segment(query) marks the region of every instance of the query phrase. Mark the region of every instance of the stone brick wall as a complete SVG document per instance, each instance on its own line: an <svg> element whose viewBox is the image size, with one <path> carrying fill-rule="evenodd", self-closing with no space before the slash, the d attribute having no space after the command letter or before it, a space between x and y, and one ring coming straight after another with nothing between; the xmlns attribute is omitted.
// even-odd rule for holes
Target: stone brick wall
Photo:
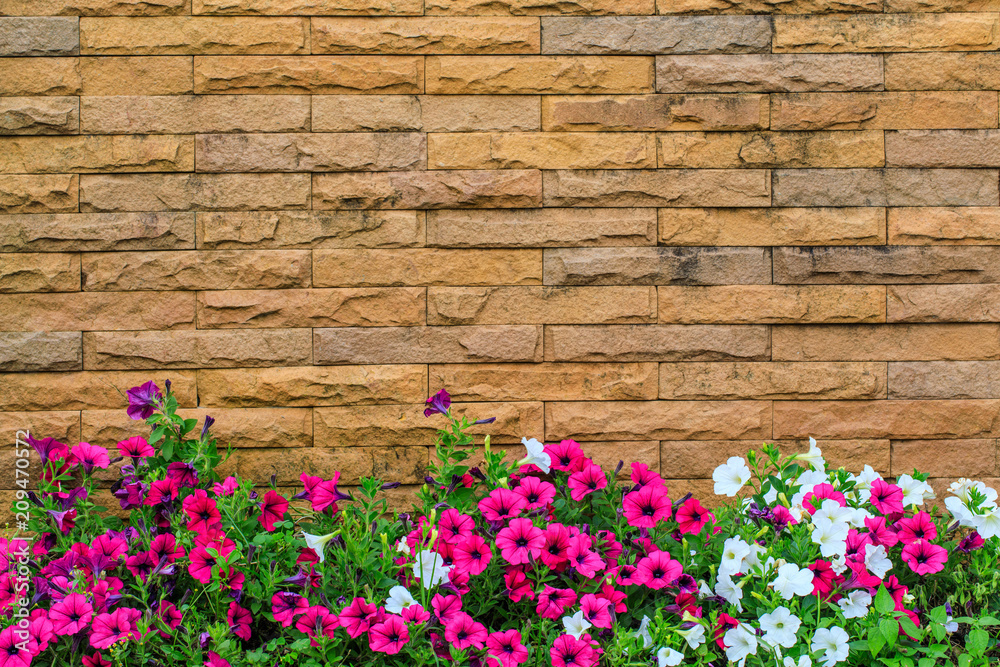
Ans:
<svg viewBox="0 0 1000 667"><path fill-rule="evenodd" d="M576 438L604 464L634 458L660 467L675 489L702 489L718 460L767 439L799 444L813 434L835 462L897 474L918 466L940 480L960 476L996 477L1000 410L1000 161L1000 2L992 0L0 0L0 437L8 451L17 428L108 446L139 428L124 416L119 389L168 377L189 414L216 416L219 433L240 449L229 467L263 480L274 471L290 485L302 470L420 482L435 424L421 415L422 399L442 386L474 417L496 416L495 443ZM0 488L13 488L6 464Z"/></svg>

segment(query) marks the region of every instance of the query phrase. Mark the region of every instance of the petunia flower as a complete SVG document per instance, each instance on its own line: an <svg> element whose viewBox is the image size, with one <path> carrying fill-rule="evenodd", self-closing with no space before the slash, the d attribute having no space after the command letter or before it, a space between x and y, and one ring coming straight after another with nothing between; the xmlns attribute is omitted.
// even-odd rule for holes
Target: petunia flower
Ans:
<svg viewBox="0 0 1000 667"><path fill-rule="evenodd" d="M193 494L186 497L183 501L182 506L189 519L187 526L188 530L198 533L205 533L215 525L221 523L221 514L217 507L215 500L208 497L205 489L198 489Z"/></svg>
<svg viewBox="0 0 1000 667"><path fill-rule="evenodd" d="M543 590L538 596L538 601L536 607L536 613L543 618L556 619L562 616L568 608L572 606L577 600L577 595L575 591L571 589L556 589L546 584Z"/></svg>
<svg viewBox="0 0 1000 667"><path fill-rule="evenodd" d="M523 599L534 600L535 594L531 582L527 577L522 567L518 566L510 566L506 569L504 580L507 592L512 602L518 602Z"/></svg>
<svg viewBox="0 0 1000 667"><path fill-rule="evenodd" d="M516 667L526 662L529 654L527 648L521 643L522 637L519 631L511 629L492 633L487 637L485 644L488 655L492 656L499 663L499 667Z"/></svg>
<svg viewBox="0 0 1000 667"><path fill-rule="evenodd" d="M178 496L178 488L176 482L170 479L154 481L150 486L148 494L143 504L149 506L154 506L159 505L165 507L169 507L174 499L175 501Z"/></svg>
<svg viewBox="0 0 1000 667"><path fill-rule="evenodd" d="M62 459L66 457L69 451L66 445L50 437L42 439L35 439L29 434L25 441L35 450L39 457L43 466L47 466L50 461Z"/></svg>
<svg viewBox="0 0 1000 667"><path fill-rule="evenodd" d="M564 440L557 444L553 444L545 445L545 451L550 457L551 465L551 469L562 471L571 472L577 470L580 462L585 459L585 455L579 444L572 440Z"/></svg>
<svg viewBox="0 0 1000 667"><path fill-rule="evenodd" d="M169 628L174 629L178 628L182 620L183 615L174 604L168 601L163 601L156 607L156 614ZM166 638L172 637L169 633L160 630L161 637Z"/></svg>
<svg viewBox="0 0 1000 667"><path fill-rule="evenodd" d="M417 553L412 568L414 578L420 581L424 589L428 590L447 581L452 566L446 565L441 555L433 551L424 550Z"/></svg>
<svg viewBox="0 0 1000 667"><path fill-rule="evenodd" d="M429 417L435 414L442 414L448 417L451 404L451 398L449 394L446 390L442 389L431 397L426 400L427 407L424 412L425 417Z"/></svg>
<svg viewBox="0 0 1000 667"><path fill-rule="evenodd" d="M669 647L662 647L658 649L656 656L657 658L657 667L675 667L683 661L684 655L681 653Z"/></svg>
<svg viewBox="0 0 1000 667"><path fill-rule="evenodd" d="M326 607L319 605L309 607L303 614L302 612L295 624L296 629L314 639L313 644L316 645L315 638L320 636L333 637L337 628L340 627L339 618L331 613Z"/></svg>
<svg viewBox="0 0 1000 667"><path fill-rule="evenodd" d="M282 627L288 627L292 624L294 617L305 612L309 605L308 600L300 595L291 592L281 591L273 595L271 599L272 607L272 612L275 622L279 623Z"/></svg>
<svg viewBox="0 0 1000 667"><path fill-rule="evenodd" d="M545 532L545 539L540 556L543 563L551 569L556 569L569 560L570 535L568 530L564 525L557 523L547 525Z"/></svg>
<svg viewBox="0 0 1000 667"><path fill-rule="evenodd" d="M103 658L100 652L96 652L92 655L82 657L82 663L83 667L111 667L111 663Z"/></svg>
<svg viewBox="0 0 1000 667"><path fill-rule="evenodd" d="M53 605L48 611L49 618L52 622L55 635L73 635L88 627L93 616L93 608L87 601L85 596L79 593L72 593Z"/></svg>
<svg viewBox="0 0 1000 667"><path fill-rule="evenodd" d="M796 596L804 597L812 595L813 589L813 573L808 569L801 569L793 563L785 563L778 568L776 578L770 586L785 600L790 600Z"/></svg>
<svg viewBox="0 0 1000 667"><path fill-rule="evenodd" d="M547 475L550 471L552 462L550 455L545 451L545 447L542 443L535 439L522 438L522 443L526 448L527 452L526 456L516 463L519 466L535 466Z"/></svg>
<svg viewBox="0 0 1000 667"><path fill-rule="evenodd" d="M233 476L229 476L221 483L213 483L213 492L218 496L230 496L234 494L239 487L239 481Z"/></svg>
<svg viewBox="0 0 1000 667"><path fill-rule="evenodd" d="M490 492L488 496L479 501L478 507L484 518L488 521L501 521L518 516L527 506L527 502L524 497L508 489L498 488Z"/></svg>
<svg viewBox="0 0 1000 667"><path fill-rule="evenodd" d="M801 619L791 613L787 607L780 606L769 612L759 616L759 624L764 633L762 640L769 645L791 648L798 642L797 633L801 625Z"/></svg>
<svg viewBox="0 0 1000 667"><path fill-rule="evenodd" d="M527 503L526 509L530 510L543 508L553 501L556 495L556 488L550 483L542 480L534 476L528 475L520 480L518 486L514 488L514 492L524 497Z"/></svg>
<svg viewBox="0 0 1000 667"><path fill-rule="evenodd" d="M713 471L714 491L715 495L735 496L750 479L751 473L744 460L740 457L730 457L725 464L720 465Z"/></svg>
<svg viewBox="0 0 1000 667"><path fill-rule="evenodd" d="M251 636L251 627L252 618L250 610L243 608L235 601L230 603L227 613L227 622L232 633L243 640L248 641Z"/></svg>
<svg viewBox="0 0 1000 667"><path fill-rule="evenodd" d="M933 541L937 536L937 528L930 516L927 512L921 511L915 514L911 517L902 518L896 522L895 527L898 538L904 545L913 543L919 540Z"/></svg>
<svg viewBox="0 0 1000 667"><path fill-rule="evenodd" d="M351 638L356 638L368 631L376 615L377 609L376 604L368 603L363 597L355 597L340 613L338 618L341 626L345 629Z"/></svg>
<svg viewBox="0 0 1000 667"><path fill-rule="evenodd" d="M598 628L607 629L612 627L613 620L611 612L612 608L610 601L606 599L593 594L586 594L580 600L581 612L590 624Z"/></svg>
<svg viewBox="0 0 1000 667"><path fill-rule="evenodd" d="M196 488L198 481L197 471L191 464L184 462L173 462L168 465L166 473L167 479L173 480L179 488Z"/></svg>
<svg viewBox="0 0 1000 667"><path fill-rule="evenodd" d="M203 663L204 667L231 667L230 663L221 657L217 652L209 651L207 655L207 660Z"/></svg>
<svg viewBox="0 0 1000 667"><path fill-rule="evenodd" d="M593 648L589 642L581 640L567 634L562 634L555 640L550 650L550 659L553 667L592 667L597 664L597 658Z"/></svg>
<svg viewBox="0 0 1000 667"><path fill-rule="evenodd" d="M133 463L137 465L139 460L145 458L154 456L155 452L153 448L144 437L137 436L118 442L117 444L120 454L125 457L132 457Z"/></svg>
<svg viewBox="0 0 1000 667"><path fill-rule="evenodd" d="M454 616L461 612L462 606L462 599L457 595L447 595L435 594L431 601L431 605L435 614L442 623L446 623L451 620Z"/></svg>
<svg viewBox="0 0 1000 667"><path fill-rule="evenodd" d="M846 631L840 627L834 626L827 628L818 628L814 634L810 647L813 653L823 653L824 667L832 667L848 658L850 637Z"/></svg>
<svg viewBox="0 0 1000 667"><path fill-rule="evenodd" d="M139 386L127 390L127 396L129 404L127 410L128 416L134 420L144 420L151 416L155 410L158 402L162 401L163 397L157 385L153 381L149 381Z"/></svg>
<svg viewBox="0 0 1000 667"><path fill-rule="evenodd" d="M263 501L260 505L261 513L258 520L266 532L273 532L276 523L283 520L289 504L287 499L273 490L269 490L264 496Z"/></svg>
<svg viewBox="0 0 1000 667"><path fill-rule="evenodd" d="M383 622L373 625L369 631L369 646L372 651L384 653L388 655L394 655L400 652L403 646L409 642L409 633L405 622L399 616L391 615Z"/></svg>
<svg viewBox="0 0 1000 667"><path fill-rule="evenodd" d="M947 560L947 550L924 540L919 540L905 546L902 551L901 558L917 575L923 576L942 571Z"/></svg>
<svg viewBox="0 0 1000 667"><path fill-rule="evenodd" d="M395 614L399 614L404 610L417 603L406 587L398 585L390 589L388 597L385 601L385 609L390 613Z"/></svg>
<svg viewBox="0 0 1000 667"><path fill-rule="evenodd" d="M475 528L475 522L472 517L462 513L455 509L450 508L443 511L440 516L437 524L439 539L449 543L455 544L472 535Z"/></svg>
<svg viewBox="0 0 1000 667"><path fill-rule="evenodd" d="M607 486L607 480L604 472L601 467L592 463L585 466L580 470L571 474L568 481L568 486L570 490L570 495L573 500L578 502L588 495Z"/></svg>
<svg viewBox="0 0 1000 667"><path fill-rule="evenodd" d="M571 616L567 615L562 618L562 622L566 634L570 635L575 639L579 639L592 625L586 617L582 609Z"/></svg>
<svg viewBox="0 0 1000 667"><path fill-rule="evenodd" d="M486 569L493 555L486 541L478 535L471 535L454 546L454 563L455 567L472 575L479 575Z"/></svg>
<svg viewBox="0 0 1000 667"><path fill-rule="evenodd" d="M93 619L90 636L90 643L93 648L100 649L108 648L113 644L130 639L139 639L137 624L141 616L141 612L137 609L119 608L112 612L100 614Z"/></svg>
<svg viewBox="0 0 1000 667"><path fill-rule="evenodd" d="M464 650L471 647L478 649L482 649L487 638L487 632L484 625L476 621L468 614L464 612L459 612L450 618L445 624L445 638L455 649Z"/></svg>
<svg viewBox="0 0 1000 667"><path fill-rule="evenodd" d="M507 526L499 531L495 541L496 545L501 551L501 556L511 565L527 564L533 559L538 559L541 555L542 549L545 543L545 537L543 531L533 525L531 519L512 519Z"/></svg>
<svg viewBox="0 0 1000 667"><path fill-rule="evenodd" d="M880 479L871 483L871 496L870 501L881 514L885 515L903 512L903 493L900 487Z"/></svg>
<svg viewBox="0 0 1000 667"><path fill-rule="evenodd" d="M68 459L71 465L81 465L86 475L92 474L95 469L107 469L110 465L110 461L107 450L102 447L95 446L85 442L81 442L71 448Z"/></svg>
<svg viewBox="0 0 1000 667"><path fill-rule="evenodd" d="M869 608L873 599L871 594L867 590L861 589L857 589L851 591L839 600L837 604L840 608L844 618L862 618L868 615Z"/></svg>
<svg viewBox="0 0 1000 667"><path fill-rule="evenodd" d="M737 627L727 630L724 635L724 640L726 648L726 657L732 662L736 663L737 667L743 667L748 657L756 654L758 647L758 642L755 634L752 628L744 624L740 623Z"/></svg>
<svg viewBox="0 0 1000 667"><path fill-rule="evenodd" d="M625 495L623 501L624 516L630 526L649 529L654 528L659 521L669 519L672 512L671 500L667 495L666 487L655 484L648 484L643 486L637 491L633 491Z"/></svg>

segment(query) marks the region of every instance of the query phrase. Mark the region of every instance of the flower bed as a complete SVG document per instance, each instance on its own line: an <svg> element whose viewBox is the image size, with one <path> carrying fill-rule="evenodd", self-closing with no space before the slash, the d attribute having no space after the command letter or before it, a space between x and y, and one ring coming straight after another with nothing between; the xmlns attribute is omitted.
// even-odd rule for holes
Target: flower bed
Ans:
<svg viewBox="0 0 1000 667"><path fill-rule="evenodd" d="M224 458L211 434L211 417L202 426L177 416L174 396L149 383L129 390L129 415L151 425L151 436L121 441L116 456L84 442L68 447L49 438L29 440L45 467L36 493L21 489L14 510L28 516L34 538L4 540L0 667L146 665L454 665L496 666L760 665L794 667L877 664L978 666L997 663L999 516L996 491L966 479L953 485L943 507L932 505L933 491L919 472L885 481L868 466L857 474L827 469L819 448L784 458L772 444L728 460L714 472L715 493L735 499L712 512L691 495L673 497L659 474L635 462L627 478L597 465L572 441L546 445L525 438L525 457L512 463L501 452L473 446L468 419L454 417L445 391L429 399L426 416L442 420L436 459L410 513L391 515L381 491L392 485L366 478L351 495L338 488L338 473L327 479L301 475L302 490L291 498L233 477L219 479L213 471ZM111 487L125 520L94 504L95 473L121 461L121 476ZM474 450L484 463L470 468L468 458Z"/></svg>

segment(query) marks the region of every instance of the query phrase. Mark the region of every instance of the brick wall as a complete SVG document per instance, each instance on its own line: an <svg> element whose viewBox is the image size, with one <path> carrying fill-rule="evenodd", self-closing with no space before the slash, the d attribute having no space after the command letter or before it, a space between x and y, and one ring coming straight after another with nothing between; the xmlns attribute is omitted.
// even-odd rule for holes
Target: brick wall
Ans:
<svg viewBox="0 0 1000 667"><path fill-rule="evenodd" d="M110 445L139 427L125 417L118 389L168 377L189 414L216 416L219 433L240 449L230 466L258 479L343 470L347 482L372 473L414 484L421 479L435 425L420 414L425 395L445 386L472 416L496 416L495 443L516 443L522 435L580 440L604 464L632 458L658 465L675 487L702 489L718 460L768 439L799 443L813 434L835 462L897 474L918 466L937 477L996 476L1000 410L1000 141L1000 3L995 0L628 0L0 0L0 435L6 447L24 426L64 440Z"/></svg>

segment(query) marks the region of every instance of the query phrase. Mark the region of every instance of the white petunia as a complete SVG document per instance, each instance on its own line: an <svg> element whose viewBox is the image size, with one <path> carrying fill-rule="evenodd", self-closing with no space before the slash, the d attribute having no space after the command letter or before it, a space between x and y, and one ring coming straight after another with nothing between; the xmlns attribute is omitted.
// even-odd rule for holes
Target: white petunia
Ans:
<svg viewBox="0 0 1000 667"><path fill-rule="evenodd" d="M685 629L682 628L677 630L677 633L681 635L691 649L696 649L700 646L705 643L705 628L699 624L695 624L691 628Z"/></svg>
<svg viewBox="0 0 1000 667"><path fill-rule="evenodd" d="M811 595L813 591L813 572L808 569L801 569L795 564L788 563L778 568L776 580L772 583L773 588L786 600L790 600L795 596L805 597Z"/></svg>
<svg viewBox="0 0 1000 667"><path fill-rule="evenodd" d="M744 460L740 457L730 457L725 464L719 466L713 471L714 491L715 495L735 496L751 478L751 473Z"/></svg>
<svg viewBox="0 0 1000 667"><path fill-rule="evenodd" d="M727 631L724 636L723 640L726 647L726 656L731 661L737 663L738 667L743 667L748 656L756 654L758 647L758 642L753 629L741 623L740 625Z"/></svg>
<svg viewBox="0 0 1000 667"><path fill-rule="evenodd" d="M843 522L850 523L855 511L851 508L841 506L836 500L830 499L824 499L821 504L818 510L814 513L812 521L815 524L826 521L835 522Z"/></svg>
<svg viewBox="0 0 1000 667"><path fill-rule="evenodd" d="M763 641L773 646L780 646L786 648L792 648L797 642L797 633L801 625L801 620L790 612L785 606L779 606L774 611L763 614L760 618L760 627L764 632Z"/></svg>
<svg viewBox="0 0 1000 667"><path fill-rule="evenodd" d="M320 563L325 562L324 557L324 549L326 545L337 533L331 533L321 536L303 533L307 547L311 549L317 554Z"/></svg>
<svg viewBox="0 0 1000 667"><path fill-rule="evenodd" d="M565 629L565 633L571 635L578 640L588 629L592 627L590 622L585 618L583 610L579 609L573 616L563 616L562 621Z"/></svg>
<svg viewBox="0 0 1000 667"><path fill-rule="evenodd" d="M748 554L744 557L740 568L740 572L749 572L762 566L761 556L767 553L767 549L760 545L754 543L749 545L750 549Z"/></svg>
<svg viewBox="0 0 1000 667"><path fill-rule="evenodd" d="M424 550L417 553L413 567L413 573L415 578L420 580L424 589L428 590L448 580L448 576L452 566L446 565L444 560L440 554L429 550Z"/></svg>
<svg viewBox="0 0 1000 667"><path fill-rule="evenodd" d="M403 554L410 555L410 547L407 545L405 540L400 539L396 546L396 551Z"/></svg>
<svg viewBox="0 0 1000 667"><path fill-rule="evenodd" d="M743 610L741 602L743 596L743 592L742 588L743 582L735 583L729 575L720 573L716 585L715 591L718 596L724 598L730 604L735 606L741 613Z"/></svg>
<svg viewBox="0 0 1000 667"><path fill-rule="evenodd" d="M519 466L524 465L535 465L546 474L550 473L551 459L549 454L544 451L544 445L534 438L530 439L522 438L522 442L527 450L527 455L517 463Z"/></svg>
<svg viewBox="0 0 1000 667"><path fill-rule="evenodd" d="M897 478L896 483L903 491L903 498L902 503L906 508L912 505L923 506L925 499L932 499L936 497L932 487L924 481L918 480L907 474L903 474Z"/></svg>
<svg viewBox="0 0 1000 667"><path fill-rule="evenodd" d="M397 585L390 589L388 597L385 602L385 609L393 614L401 614L403 610L408 608L417 603L407 588L401 585Z"/></svg>
<svg viewBox="0 0 1000 667"><path fill-rule="evenodd" d="M877 546L870 544L866 544L864 550L864 563L869 572L880 579L884 579L888 571L892 569L892 561L887 557L885 548L882 544Z"/></svg>
<svg viewBox="0 0 1000 667"><path fill-rule="evenodd" d="M967 500L963 500L961 497L951 496L945 499L945 505L959 525L973 528L975 516L971 510L967 506Z"/></svg>
<svg viewBox="0 0 1000 667"><path fill-rule="evenodd" d="M643 641L643 646L648 649L652 644L652 639L648 628L651 620L648 615L644 615L640 623L640 625L636 633Z"/></svg>
<svg viewBox="0 0 1000 667"><path fill-rule="evenodd" d="M802 655L797 662L794 658L788 656L784 657L783 663L783 667L812 667L812 661L810 656L806 655Z"/></svg>
<svg viewBox="0 0 1000 667"><path fill-rule="evenodd" d="M822 452L818 446L815 439L811 437L809 438L810 448L808 452L796 454L793 458L804 463L816 471L825 471L825 460L822 455Z"/></svg>
<svg viewBox="0 0 1000 667"><path fill-rule="evenodd" d="M850 525L855 528L860 529L864 528L866 519L872 518L874 515L866 509L862 508L854 508L849 514L847 520Z"/></svg>
<svg viewBox="0 0 1000 667"><path fill-rule="evenodd" d="M840 599L838 603L845 618L862 618L868 614L869 608L872 602L872 597L870 593L865 590L853 590L847 596Z"/></svg>
<svg viewBox="0 0 1000 667"><path fill-rule="evenodd" d="M683 661L684 655L677 651L668 647L661 647L657 652L657 667L675 667Z"/></svg>
<svg viewBox="0 0 1000 667"><path fill-rule="evenodd" d="M740 572L744 559L751 553L750 545L738 537L733 537L726 540L724 544L723 552L719 568L720 573L733 574Z"/></svg>
<svg viewBox="0 0 1000 667"><path fill-rule="evenodd" d="M849 634L841 628L836 626L829 628L820 628L815 632L811 645L812 653L823 653L824 667L831 667L847 659L849 652Z"/></svg>
<svg viewBox="0 0 1000 667"><path fill-rule="evenodd" d="M1000 509L993 508L982 514L971 516L971 522L983 539L988 539L1000 534Z"/></svg>
<svg viewBox="0 0 1000 667"><path fill-rule="evenodd" d="M828 558L846 553L846 542L849 532L849 524L845 522L822 521L818 522L814 521L814 529L811 535L813 543L819 546L823 556Z"/></svg>

